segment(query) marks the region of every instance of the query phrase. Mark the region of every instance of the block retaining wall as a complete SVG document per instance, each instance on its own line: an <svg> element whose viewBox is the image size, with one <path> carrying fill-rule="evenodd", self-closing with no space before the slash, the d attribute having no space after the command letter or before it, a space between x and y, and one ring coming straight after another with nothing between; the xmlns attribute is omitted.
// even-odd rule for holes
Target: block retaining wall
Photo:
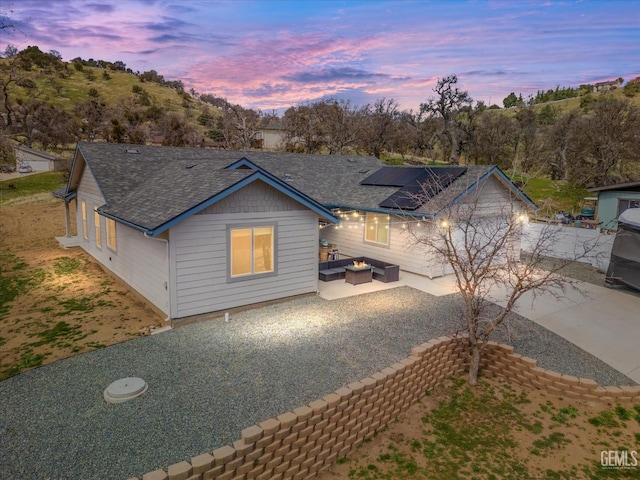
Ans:
<svg viewBox="0 0 640 480"><path fill-rule="evenodd" d="M469 364L467 350L464 341L450 337L440 337L413 348L410 356L362 380L354 382L304 406L244 429L239 440L234 443L170 466L165 470L156 470L143 475L142 480L297 480L313 478L319 472L328 468L340 457L344 457L411 406L426 391L432 389L451 376L465 374ZM538 367L536 360L515 354L511 346L489 342L483 353L481 369L526 385L568 398L607 403L640 402L640 386L601 387L593 380L564 375Z"/></svg>

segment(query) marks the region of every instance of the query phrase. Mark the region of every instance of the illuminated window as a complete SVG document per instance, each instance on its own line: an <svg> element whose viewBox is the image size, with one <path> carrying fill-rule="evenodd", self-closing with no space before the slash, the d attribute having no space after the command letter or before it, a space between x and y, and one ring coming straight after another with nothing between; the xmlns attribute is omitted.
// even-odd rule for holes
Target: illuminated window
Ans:
<svg viewBox="0 0 640 480"><path fill-rule="evenodd" d="M231 277L266 273L274 271L274 226L264 226L262 227L238 228L230 228L230 271Z"/></svg>
<svg viewBox="0 0 640 480"><path fill-rule="evenodd" d="M94 210L94 221L95 225L96 241L96 246L100 249L102 245L101 240L101 218L95 207Z"/></svg>
<svg viewBox="0 0 640 480"><path fill-rule="evenodd" d="M88 231L87 216L86 205L85 201L82 201L81 204L82 224L83 232L83 236L85 240L88 240Z"/></svg>
<svg viewBox="0 0 640 480"><path fill-rule="evenodd" d="M367 212L365 220L365 241L379 244L388 245L389 243L389 216L381 214L374 214Z"/></svg>
<svg viewBox="0 0 640 480"><path fill-rule="evenodd" d="M116 223L113 219L106 218L105 221L106 225L107 245L110 249L116 251L117 244L116 235Z"/></svg>

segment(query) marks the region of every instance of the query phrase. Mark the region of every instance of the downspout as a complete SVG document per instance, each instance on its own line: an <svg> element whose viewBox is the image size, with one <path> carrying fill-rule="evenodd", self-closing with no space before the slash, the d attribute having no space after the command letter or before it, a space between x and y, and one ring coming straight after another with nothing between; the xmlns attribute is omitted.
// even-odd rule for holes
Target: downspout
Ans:
<svg viewBox="0 0 640 480"><path fill-rule="evenodd" d="M69 201L65 200L65 219L66 233L66 237L69 238L71 237L71 227L70 210Z"/></svg>
<svg viewBox="0 0 640 480"><path fill-rule="evenodd" d="M168 279L166 288L167 296L168 316L164 320L164 322L171 322L171 293L169 289L171 281L171 269L170 262L169 241L166 239L150 236L147 232L143 232L145 238L163 242L166 246L166 255L168 271Z"/></svg>

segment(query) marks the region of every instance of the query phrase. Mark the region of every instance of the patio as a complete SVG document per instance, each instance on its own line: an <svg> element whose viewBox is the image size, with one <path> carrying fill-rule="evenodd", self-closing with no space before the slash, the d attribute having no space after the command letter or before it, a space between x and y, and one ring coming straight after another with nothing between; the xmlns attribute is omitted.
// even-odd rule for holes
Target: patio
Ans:
<svg viewBox="0 0 640 480"><path fill-rule="evenodd" d="M342 280L327 282L318 281L318 291L321 298L328 300L334 300L369 293L383 291L404 286L407 286L438 297L456 292L455 281L452 275L432 279L405 271L400 271L400 280L390 283L386 283L374 280L373 282L365 283L358 285L351 285Z"/></svg>
<svg viewBox="0 0 640 480"><path fill-rule="evenodd" d="M640 310L640 294L628 289L613 289L579 281L578 290L568 290L561 299L550 294L535 296L531 293L525 294L518 303L516 313L538 324L559 335L598 358L640 384L640 358L637 354L637 347L640 343L640 319L637 314ZM400 281L389 284L375 281L359 285L350 285L342 281L326 282L319 282L319 296L327 300L333 300L405 286L439 297L457 292L453 274L432 279L404 271L400 271ZM496 292L494 299L496 304L504 304L504 293Z"/></svg>

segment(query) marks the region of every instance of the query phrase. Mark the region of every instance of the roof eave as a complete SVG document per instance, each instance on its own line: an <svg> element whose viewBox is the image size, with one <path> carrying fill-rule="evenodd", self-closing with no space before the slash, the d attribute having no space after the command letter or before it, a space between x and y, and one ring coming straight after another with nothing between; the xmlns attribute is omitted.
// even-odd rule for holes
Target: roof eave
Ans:
<svg viewBox="0 0 640 480"><path fill-rule="evenodd" d="M56 191L51 192L51 195L56 198L60 199L66 202L70 201L71 200L77 196L77 191L67 192L66 193L66 188L64 192Z"/></svg>
<svg viewBox="0 0 640 480"><path fill-rule="evenodd" d="M197 205L176 216L170 220L156 227L145 229L148 234L155 237L197 213L220 201L243 188L256 180L261 180L282 193L295 200L327 220L332 223L338 223L339 219L335 217L331 211L316 201L265 171L259 168L252 174L246 177Z"/></svg>
<svg viewBox="0 0 640 480"><path fill-rule="evenodd" d="M326 204L325 207L331 209L341 209L354 210L375 213L411 217L416 218L418 217L426 219L433 218L433 215L428 213L406 210L399 210L369 207L356 206L336 203Z"/></svg>
<svg viewBox="0 0 640 480"><path fill-rule="evenodd" d="M450 206L458 203L465 197L476 189L487 180L490 176L494 175L498 176L503 183L522 200L525 204L530 206L535 212L541 209L520 189L505 175L500 168L493 166L490 170L483 175L463 192L450 202Z"/></svg>

